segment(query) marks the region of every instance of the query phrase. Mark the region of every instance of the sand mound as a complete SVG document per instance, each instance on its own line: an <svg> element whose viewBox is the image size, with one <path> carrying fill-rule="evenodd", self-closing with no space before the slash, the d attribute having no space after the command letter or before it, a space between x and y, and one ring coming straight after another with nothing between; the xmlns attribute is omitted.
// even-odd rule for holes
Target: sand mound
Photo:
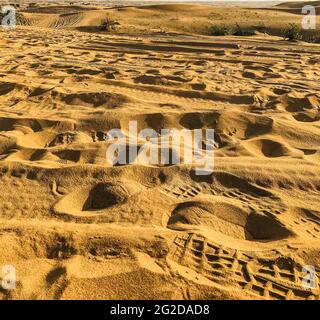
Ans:
<svg viewBox="0 0 320 320"><path fill-rule="evenodd" d="M168 222L168 227L175 229L183 229L186 224L188 229L191 225L203 226L213 231L221 233L237 239L256 240L262 240L269 241L273 239L280 239L286 237L290 234L278 221L271 219L267 216L258 214L254 212L247 212L241 208L241 201L239 204L227 200L223 198L216 197L212 202L204 201L191 201L179 204L174 210Z"/></svg>
<svg viewBox="0 0 320 320"><path fill-rule="evenodd" d="M91 218L97 215L108 215L108 210L116 209L113 206L118 206L128 201L129 197L133 195L139 191L138 185L132 183L110 182L105 183L101 182L93 186L89 186L85 188L79 188L65 196L53 207L56 213L70 218L75 217ZM100 218L108 220L109 216L103 217ZM59 192L57 188L55 192Z"/></svg>

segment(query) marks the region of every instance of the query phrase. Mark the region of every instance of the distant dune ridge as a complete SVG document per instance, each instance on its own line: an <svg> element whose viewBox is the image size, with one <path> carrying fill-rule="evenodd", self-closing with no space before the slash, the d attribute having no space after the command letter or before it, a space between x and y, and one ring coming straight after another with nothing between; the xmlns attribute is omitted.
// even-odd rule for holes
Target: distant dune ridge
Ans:
<svg viewBox="0 0 320 320"><path fill-rule="evenodd" d="M314 6L316 10L316 14L319 15L320 11L320 1L308 1L304 2L285 2L275 6L278 10L279 9L289 12L300 14L302 13L302 8L305 6Z"/></svg>
<svg viewBox="0 0 320 320"><path fill-rule="evenodd" d="M19 9L26 20L14 30L1 29L0 86L0 267L9 264L16 268L16 290L0 289L1 299L301 299L319 299L320 292L318 276L314 276L309 288L304 286L305 266L310 264L318 274L320 267L320 93L320 44L284 41L279 32L290 23L300 23L300 16L285 9L284 5L270 9L223 8L197 4L151 5L140 7L108 8L94 4L65 6L56 5ZM136 121L138 130L149 128L156 132L154 139L164 138L162 129L191 130L214 129L214 141L205 141L197 148L214 147L214 173L197 176L194 163L173 163L172 157L181 151L179 145L166 144L169 163L142 164L137 157L130 164L112 165L106 158L106 152L113 143L109 130L120 129L129 141L129 121ZM211 36L212 27L226 23L244 30L254 27L253 36ZM146 139L139 138L126 149L134 147L140 150ZM116 30L106 31L107 19L118 22Z"/></svg>
<svg viewBox="0 0 320 320"><path fill-rule="evenodd" d="M284 2L274 6L280 7L295 8L299 8L306 5L320 6L320 1L292 1L288 2Z"/></svg>
<svg viewBox="0 0 320 320"><path fill-rule="evenodd" d="M254 31L263 32L272 35L281 36L284 30L290 23L294 23L301 27L302 18L301 7L298 8L296 3L284 3L277 6L266 8L246 8L230 7L227 11L222 7L215 7L210 5L188 4L165 4L139 7L127 6L116 8L95 5L69 5L63 6L55 4L48 6L43 6L21 7L20 11L24 18L20 20L22 24L40 27L61 28L76 28L82 31L96 31L105 19L111 18L118 21L121 25L117 28L119 33L145 33L150 29L159 32L191 33L195 34L210 35L213 26L217 26L225 24L235 29L237 24L242 28ZM320 18L317 16L317 30L301 30L305 40L320 41ZM316 10L320 10L317 6Z"/></svg>

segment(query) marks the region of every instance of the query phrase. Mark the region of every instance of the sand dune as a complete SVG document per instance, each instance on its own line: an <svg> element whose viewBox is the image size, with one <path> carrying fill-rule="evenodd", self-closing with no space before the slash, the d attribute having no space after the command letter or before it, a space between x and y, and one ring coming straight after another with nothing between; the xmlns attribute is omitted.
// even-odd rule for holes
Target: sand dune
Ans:
<svg viewBox="0 0 320 320"><path fill-rule="evenodd" d="M320 11L320 1L306 1L302 2L285 2L275 6L275 9L299 15L301 15L302 9L305 6L313 6L315 9L316 14L319 15Z"/></svg>
<svg viewBox="0 0 320 320"><path fill-rule="evenodd" d="M250 37L214 37L192 33L188 26L197 25L192 19L203 22L202 15L220 14L227 9L192 5L163 5L138 8L113 9L73 7L34 8L23 11L28 23L9 32L1 30L0 85L0 210L1 214L0 243L0 265L13 264L17 271L17 290L0 290L0 296L5 299L319 299L320 290L317 278L313 289L302 287L304 265L313 265L318 273L320 266L320 179L320 73L319 44L289 43L276 36L260 34ZM212 175L196 176L194 164L144 165L140 163L114 166L106 161L106 150L110 143L109 129L119 128L129 136L129 121L137 120L139 130L152 127L160 136L162 129L215 129L215 166ZM110 14L121 23L117 32L97 32L95 28ZM279 13L289 21L295 14ZM182 27L183 21L187 21L185 31ZM173 145L171 152L178 152Z"/></svg>
<svg viewBox="0 0 320 320"><path fill-rule="evenodd" d="M319 6L320 5L320 1L299 1L296 2L294 1L290 2L284 2L274 6L277 7L294 8L301 8L303 6L307 5L311 5L315 7Z"/></svg>

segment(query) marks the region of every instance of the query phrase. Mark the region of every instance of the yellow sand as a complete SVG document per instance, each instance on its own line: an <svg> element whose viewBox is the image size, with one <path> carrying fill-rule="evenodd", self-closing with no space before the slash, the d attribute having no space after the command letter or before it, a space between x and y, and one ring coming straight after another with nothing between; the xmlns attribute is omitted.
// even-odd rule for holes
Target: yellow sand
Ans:
<svg viewBox="0 0 320 320"><path fill-rule="evenodd" d="M284 42L280 37L260 34L250 37L213 37L205 35L206 26L226 20L254 26L262 19L272 29L279 30L289 22L299 22L300 16L284 10L227 9L196 5L166 5L118 9L62 7L47 10L35 9L24 13L27 23L10 32L0 30L0 85L0 208L1 216L0 239L0 266L13 265L17 270L17 290L0 290L0 298L22 299L319 299L319 283L312 289L302 288L304 264L320 269L320 121L320 57L320 45ZM140 129L150 127L158 131L163 128L215 129L215 172L207 176L196 176L192 165L145 166L137 164L112 167L106 163L107 130L120 127L127 133L129 120L137 120ZM121 23L116 33L99 32L96 27L109 15Z"/></svg>

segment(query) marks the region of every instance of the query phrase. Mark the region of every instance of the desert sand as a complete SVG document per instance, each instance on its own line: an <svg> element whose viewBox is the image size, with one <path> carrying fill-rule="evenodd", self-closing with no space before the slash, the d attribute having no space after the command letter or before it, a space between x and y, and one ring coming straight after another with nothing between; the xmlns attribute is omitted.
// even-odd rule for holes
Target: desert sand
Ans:
<svg viewBox="0 0 320 320"><path fill-rule="evenodd" d="M187 4L116 8L115 7L44 5L20 9L25 21L14 30L0 30L0 213L0 266L11 265L16 268L16 290L0 289L1 299L319 299L319 284L316 276L314 288L303 288L303 266L310 265L320 271L320 67L320 44L285 41L276 33L289 22L300 22L301 16L280 6L269 9L219 8L206 5ZM162 128L215 129L215 166L212 175L196 176L191 164L154 165L131 164L112 167L106 161L106 149L110 142L106 133L115 127L127 132L129 120L137 120L140 128L151 128L159 132ZM272 32L240 37L232 36L215 37L206 35L206 25L223 21L255 25L262 21ZM98 26L109 16L121 23L115 31L100 32Z"/></svg>

